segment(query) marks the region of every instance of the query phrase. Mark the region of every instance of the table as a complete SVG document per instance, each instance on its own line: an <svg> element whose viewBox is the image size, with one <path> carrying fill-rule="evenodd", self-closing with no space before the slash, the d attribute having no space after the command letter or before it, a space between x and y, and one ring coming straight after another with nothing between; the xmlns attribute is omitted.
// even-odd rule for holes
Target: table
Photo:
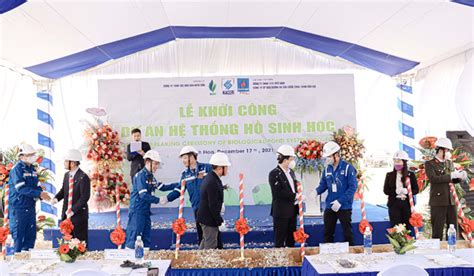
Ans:
<svg viewBox="0 0 474 276"><path fill-rule="evenodd" d="M34 275L57 276L68 276L80 270L89 269L99 270L114 275L146 275L147 269L138 269L134 270L121 268L120 265L123 261L115 260L102 260L98 261L86 260L78 260L73 263L66 263L54 260L27 260L23 261L13 261L12 263L0 262L0 275L9 275L13 276L18 275ZM159 276L166 276L169 271L171 263L171 260L145 260L152 262L152 267L159 267ZM40 273L28 273L24 274L21 270L26 264L33 265L40 271L43 267L48 267Z"/></svg>
<svg viewBox="0 0 474 276"><path fill-rule="evenodd" d="M406 263L413 264L423 267L430 275L451 275L453 276L474 275L474 249L458 249L452 259L447 254L447 250L428 250L418 253L410 252L404 255L397 255L393 252L381 253L374 253L368 256L361 254L316 255L306 256L302 266L302 275L315 276L319 275L330 276L340 275L375 276L378 272L396 264ZM338 259L347 259L355 261L357 265L354 269L345 269L337 265ZM446 264L441 264L431 259L436 257L442 259L450 259ZM454 264L458 261L467 263L465 264Z"/></svg>

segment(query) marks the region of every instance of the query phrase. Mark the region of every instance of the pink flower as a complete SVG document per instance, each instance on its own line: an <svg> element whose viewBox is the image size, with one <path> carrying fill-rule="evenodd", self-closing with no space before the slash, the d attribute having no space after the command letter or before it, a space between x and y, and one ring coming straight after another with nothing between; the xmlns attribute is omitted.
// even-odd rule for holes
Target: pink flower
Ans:
<svg viewBox="0 0 474 276"><path fill-rule="evenodd" d="M352 136L354 133L354 129L350 126L347 125L343 127L344 132L349 136Z"/></svg>

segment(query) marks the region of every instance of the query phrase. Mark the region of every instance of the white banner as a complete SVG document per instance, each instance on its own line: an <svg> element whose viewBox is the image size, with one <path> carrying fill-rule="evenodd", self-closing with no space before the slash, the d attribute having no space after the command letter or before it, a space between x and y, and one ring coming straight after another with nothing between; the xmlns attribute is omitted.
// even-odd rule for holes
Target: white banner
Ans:
<svg viewBox="0 0 474 276"><path fill-rule="evenodd" d="M142 139L150 143L151 147L159 151L165 164L159 172L161 183L177 182L184 167L178 156L181 147L192 144L200 153L197 159L201 162L208 162L211 155L218 150L228 154L232 164L229 175L223 179L224 184L228 184L230 188L224 192L226 205L238 205L238 174L244 172L245 204L271 204L271 194L268 182L268 173L277 165L276 150L282 143L296 146L301 139L313 138L326 140L331 132L345 125L356 126L353 75L345 74L324 75L267 76L149 79L99 80L99 105L107 110L110 124L119 132L124 143L130 143L130 131L137 126L142 132ZM125 161L124 172L128 174L129 164Z"/></svg>

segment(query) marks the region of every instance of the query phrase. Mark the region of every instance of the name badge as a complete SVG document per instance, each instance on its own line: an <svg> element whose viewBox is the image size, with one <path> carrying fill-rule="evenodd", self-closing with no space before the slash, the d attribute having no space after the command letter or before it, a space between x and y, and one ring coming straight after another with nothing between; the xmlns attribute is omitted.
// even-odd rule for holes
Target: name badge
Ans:
<svg viewBox="0 0 474 276"><path fill-rule="evenodd" d="M135 258L135 251L132 249L105 249L104 252L104 258L107 260L134 260Z"/></svg>
<svg viewBox="0 0 474 276"><path fill-rule="evenodd" d="M337 185L338 184L334 183L332 185L332 192L337 192Z"/></svg>
<svg viewBox="0 0 474 276"><path fill-rule="evenodd" d="M342 254L349 253L349 243L347 242L343 242L339 243L321 243L320 246L320 254Z"/></svg>
<svg viewBox="0 0 474 276"><path fill-rule="evenodd" d="M31 250L30 251L30 259L43 260L47 259L50 260L56 260L60 257L55 253L55 251L51 249L33 249Z"/></svg>
<svg viewBox="0 0 474 276"><path fill-rule="evenodd" d="M440 239L429 239L427 240L417 240L414 245L416 246L416 247L415 251L426 250L440 250Z"/></svg>

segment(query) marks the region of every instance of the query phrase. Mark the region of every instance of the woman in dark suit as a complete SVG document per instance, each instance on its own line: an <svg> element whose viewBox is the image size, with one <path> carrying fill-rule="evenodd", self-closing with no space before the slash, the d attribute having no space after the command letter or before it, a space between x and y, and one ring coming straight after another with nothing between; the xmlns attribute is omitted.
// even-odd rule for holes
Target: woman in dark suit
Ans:
<svg viewBox="0 0 474 276"><path fill-rule="evenodd" d="M388 203L387 203L390 221L392 227L403 222L408 227L412 228L409 223L409 219L411 215L411 210L409 201L407 185L406 184L407 179L409 179L413 195L417 194L419 191L416 178L413 172L408 171L407 163L409 159L408 154L404 151L401 150L396 152L393 158L394 160L394 168L392 172L387 173L384 186L384 192L388 197Z"/></svg>

